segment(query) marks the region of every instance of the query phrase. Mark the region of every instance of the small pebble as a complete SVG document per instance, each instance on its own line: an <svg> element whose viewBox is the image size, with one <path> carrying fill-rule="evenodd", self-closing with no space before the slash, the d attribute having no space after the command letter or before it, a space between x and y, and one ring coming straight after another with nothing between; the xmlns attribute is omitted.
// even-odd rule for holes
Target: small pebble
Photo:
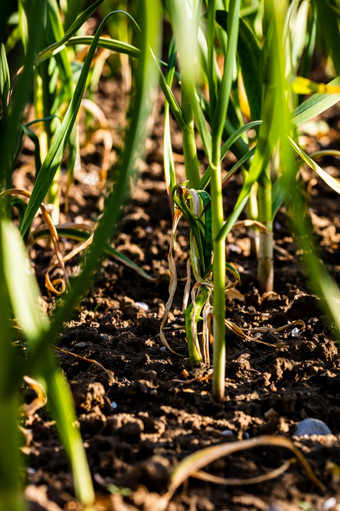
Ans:
<svg viewBox="0 0 340 511"><path fill-rule="evenodd" d="M325 121L321 120L316 122L315 121L311 121L307 122L302 125L301 129L303 133L312 136L316 136L325 135L329 133L329 126Z"/></svg>
<svg viewBox="0 0 340 511"><path fill-rule="evenodd" d="M82 183L89 185L97 185L99 180L97 174L91 173L92 174L87 174L82 176L82 180L81 178Z"/></svg>
<svg viewBox="0 0 340 511"><path fill-rule="evenodd" d="M293 338L298 338L299 336L299 332L300 332L299 328L297 328L295 327L292 331L291 335L292 335Z"/></svg>
<svg viewBox="0 0 340 511"><path fill-rule="evenodd" d="M335 497L330 497L324 502L323 506L323 510L328 511L334 509L337 503Z"/></svg>
<svg viewBox="0 0 340 511"><path fill-rule="evenodd" d="M229 244L228 246L229 250L238 254L241 254L242 251L240 247L234 244Z"/></svg>
<svg viewBox="0 0 340 511"><path fill-rule="evenodd" d="M311 418L307 418L298 423L295 430L295 436L307 436L318 435L320 436L331 435L332 433L328 427L323 421L316 419Z"/></svg>
<svg viewBox="0 0 340 511"><path fill-rule="evenodd" d="M163 346L161 347L160 348L161 353L162 352L166 352L166 348L167 347Z"/></svg>
<svg viewBox="0 0 340 511"><path fill-rule="evenodd" d="M264 413L264 417L268 420L271 420L277 418L279 416L278 412L277 412L272 408L268 410L268 411Z"/></svg>
<svg viewBox="0 0 340 511"><path fill-rule="evenodd" d="M149 311L149 307L146 303L142 302L135 302L135 306L140 308L144 310L145 312Z"/></svg>
<svg viewBox="0 0 340 511"><path fill-rule="evenodd" d="M269 509L268 507L267 511L283 511L283 509L279 503L273 503L275 504L270 504Z"/></svg>
<svg viewBox="0 0 340 511"><path fill-rule="evenodd" d="M79 342L75 344L74 347L81 348L85 347L86 345L86 343L84 342Z"/></svg>
<svg viewBox="0 0 340 511"><path fill-rule="evenodd" d="M221 431L221 435L227 437L233 436L234 435L233 431L232 431L228 429Z"/></svg>

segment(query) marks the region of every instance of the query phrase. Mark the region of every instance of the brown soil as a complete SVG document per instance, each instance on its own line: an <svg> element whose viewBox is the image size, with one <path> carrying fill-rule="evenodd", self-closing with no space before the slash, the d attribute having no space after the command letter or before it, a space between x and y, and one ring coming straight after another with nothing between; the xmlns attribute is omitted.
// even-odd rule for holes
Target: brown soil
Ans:
<svg viewBox="0 0 340 511"><path fill-rule="evenodd" d="M256 285L256 265L250 253L249 231L240 228L229 237L229 260L237 266L241 274L241 284L237 287L244 297L243 301L230 300L227 304L227 318L238 326L254 329L263 326L269 329L263 333L253 333L259 342L243 340L227 331L226 399L222 404L215 403L211 395L211 380L189 381L208 372L203 369L192 370L186 355L184 323L181 311L182 281L179 287L166 333L172 347L183 354L182 358L171 355L162 346L159 336L159 326L168 296L168 279L165 275L156 283L146 281L132 270L111 259L106 259L97 279L72 322L67 325L58 345L68 351L99 362L112 374L112 381L101 367L64 352L58 352L60 365L72 388L80 426L98 498L98 509L119 511L130 510L157 511L160 496L167 490L170 472L185 456L207 446L270 434L288 436L305 455L317 476L327 488L324 493L312 484L298 464L292 464L284 474L272 480L250 485L219 485L192 479L174 495L168 507L170 511L204 511L230 510L237 511L340 510L340 362L332 331L325 323L319 300L310 291L299 262L299 258L282 209L275 220L275 293L261 296ZM147 159L126 212L116 246L151 274L156 276L166 272L171 220L162 173L161 137L163 128L157 110L154 132L147 144ZM74 497L72 479L63 450L55 434L55 429L46 409L42 409L27 418L25 425L31 430L25 450L27 473L26 495L32 511L81 509ZM339 252L340 230L338 196L319 182L311 188L310 209L325 262L336 279L340 280ZM259 447L215 461L206 469L212 474L227 478L248 478L271 471L292 456L282 448ZM90 180L99 173L101 146L84 148L82 166L71 189L69 218L79 221L93 219L100 208L99 190ZM98 102L105 111L115 131L115 144L119 144L118 126L122 100L117 84L108 83L101 86ZM332 435L301 437L294 436L296 425L305 418L320 419L331 429ZM188 243L188 230L183 221L178 238L177 258L180 277L184 277ZM31 253L41 285L51 254L41 243ZM339 111L331 111L327 119L331 130L321 144L339 148ZM306 325L277 332L270 330L301 319ZM240 181L235 177L226 191L226 197L235 197ZM330 172L339 178L339 171L333 160L324 162ZM175 139L175 152L181 154L180 140ZM31 151L26 151L27 163L32 158ZM26 401L31 398L31 391L25 390ZM19 186L23 175L22 169L17 178ZM233 205L226 198L226 211ZM45 295L45 302L51 305L51 299ZM320 143L308 138L310 145Z"/></svg>

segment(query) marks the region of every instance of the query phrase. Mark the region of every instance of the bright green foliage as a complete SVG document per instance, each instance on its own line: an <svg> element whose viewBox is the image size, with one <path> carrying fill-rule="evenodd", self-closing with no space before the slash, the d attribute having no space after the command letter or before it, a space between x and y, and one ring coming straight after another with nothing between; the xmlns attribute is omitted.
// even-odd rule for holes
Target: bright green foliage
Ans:
<svg viewBox="0 0 340 511"><path fill-rule="evenodd" d="M2 327L0 330L0 412L1 416L0 427L0 440L1 444L0 455L0 511L21 511L25 508L20 489L20 462L19 439L19 431L15 426L17 421L18 405L18 397L16 394L15 389L11 384L12 374L15 369L15 364L14 355L11 346L11 341L13 337L9 321L10 315L9 301L5 279L3 254L0 250L0 319ZM0 225L0 247L3 236L3 222Z"/></svg>
<svg viewBox="0 0 340 511"><path fill-rule="evenodd" d="M166 109L164 147L164 162L167 185L175 200L176 206L182 211L190 226L199 260L203 262L205 218L193 213L194 204L193 196L210 185L214 271L212 277L205 276L209 285L213 285L214 317L214 396L221 400L224 390L224 278L225 273L224 246L227 236L247 204L256 184L258 219L266 228L259 234L259 286L264 291L273 290L273 220L278 210L290 193L286 185L287 166L284 159L287 135L296 136L295 127L321 112L338 101L337 89L332 90L332 94L320 93L321 86L295 77L300 66L307 73L316 40L316 27L321 27L333 7L327 5L326 14L319 16L320 4L306 1L277 2L265 0L244 9L235 2L202 2L188 1L182 2L168 2L167 5L175 39L169 50L169 66L167 70L167 83L170 87L177 77L181 88L181 106L174 102L165 87ZM171 139L167 111L169 107L182 130L184 158L187 182L183 185L191 190L188 196L179 195L182 185L176 185L175 168L171 152ZM233 210L224 222L222 191L231 177L244 164L243 184ZM189 354L194 353L195 337L200 318L194 303L185 311ZM204 170L202 161L198 171L194 151L193 129L196 129L209 164ZM221 162L230 148L239 161L227 175L222 185ZM335 42L338 36L338 22L335 15L331 25L331 35L326 37L332 47L331 55L336 69ZM318 91L294 110L295 92L304 84L308 92ZM251 148L244 135L251 127L256 129L256 146ZM237 77L242 75L246 104L240 100ZM201 285L202 276L197 276L197 258L191 257L195 279ZM178 49L179 77L174 72L174 47ZM312 166L327 183L332 179L313 163ZM244 122L241 109L254 121L247 126ZM223 56L222 67L217 65L217 55ZM209 92L208 99L202 88L203 82ZM338 183L332 182L332 187L337 189ZM289 111L293 112L291 124ZM196 177L199 172L199 186ZM197 300L204 299L198 294ZM338 83L336 78L331 85Z"/></svg>
<svg viewBox="0 0 340 511"><path fill-rule="evenodd" d="M70 390L57 365L51 350L51 344L63 327L64 321L70 318L74 306L88 287L89 278L98 267L98 260L105 249L111 254L120 256L107 244L116 230L116 224L120 214L120 207L128 189L130 178L136 167L136 159L142 156L141 144L146 130L146 122L151 106L152 87L154 83L154 58L158 55L160 36L160 9L158 1L145 0L140 4L139 13L140 32L138 39L138 51L139 59L134 79L134 99L126 141L126 148L122 153L117 181L111 185L111 192L107 196L104 215L98 225L90 251L81 273L50 321L40 311L36 281L30 270L18 231L6 218L9 203L16 204L21 217L24 209L22 200L6 199L0 194L0 305L2 322L0 355L1 359L0 392L1 420L0 435L0 494L1 510L22 511L25 507L21 494L20 465L17 422L18 402L17 392L24 375L31 375L38 379L46 389L49 409L56 422L56 427L69 459L74 478L76 495L83 505L91 505L94 500L94 491L76 419ZM11 186L11 174L20 142L16 145L16 138L29 92L32 88L33 64L41 63L48 72L52 69L46 59L61 47L83 24L101 2L95 2L72 23L75 13L70 10L68 21L71 25L64 37L56 4L53 0L45 4L36 0L26 10L26 2L20 3L23 39L25 44L25 63L23 72L14 87L11 103L7 104L7 96L9 85L6 60L2 60L1 77L1 91L0 146L4 156L1 167L1 193ZM57 133L51 137L51 145L42 163L36 154L37 174L31 199L21 222L21 234L27 233L34 216L49 189L73 130L97 43L106 21L115 13L110 13L102 22L93 39L68 109ZM14 367L13 354L11 344L14 334L10 320L11 316L10 309L18 322L28 347L26 360ZM53 61L54 70L66 78L61 86L66 88L71 84L70 63L65 52L57 53ZM43 20L47 22L45 37L51 35L52 47L42 51L36 59L37 50L41 48L41 16L46 13L43 8L49 9L49 15ZM38 151L39 144L27 125L21 125L19 133L28 133L34 140ZM44 97L48 100L53 99L48 89Z"/></svg>
<svg viewBox="0 0 340 511"><path fill-rule="evenodd" d="M119 258L151 280L141 269L115 251L111 244L120 215L120 207L129 187L129 181L143 152L142 142L153 101L156 79L164 95L164 168L170 203L176 223L182 215L190 226L190 257L194 283L188 278L186 289L191 299L184 312L189 356L192 364L203 361L209 365L209 341L213 333L214 396L218 401L224 398L226 345L225 318L226 271L233 276L231 287L241 278L226 257L225 244L229 233L257 187L258 220L264 224L259 245L259 281L263 291L271 286L273 243L272 224L278 209L287 201L310 280L319 295L325 298L326 309L340 332L339 290L327 273L313 242L311 224L306 217L306 205L296 178L300 170L296 155L339 193L339 182L327 174L298 144L298 129L304 123L336 103L340 99L339 76L326 85L303 80L307 76L314 49L322 40L324 50L339 75L339 11L332 1L307 0L244 2L237 0L168 0L164 8L173 31L166 64L159 62L161 7L159 0L138 1L136 18L121 10L108 13L92 37L77 33L100 5L108 12L106 0L97 0L79 13L80 3L64 0L62 12L56 0L20 0L19 5L20 25L12 35L11 46L20 30L24 51L22 72L11 87L6 51L6 24L10 14L17 8L15 2L0 2L0 177L1 193L11 188L13 169L20 150L23 133L35 142L36 178L27 208L21 199L0 197L0 414L3 419L0 424L0 510L21 511L25 508L21 494L19 443L17 426L18 390L24 374L35 376L46 388L48 403L73 471L77 496L85 505L93 502L94 494L69 389L50 350L52 343L84 293L103 253ZM34 217L50 190L68 147L71 164L76 154L76 125L82 99L88 85L94 55L98 46L134 59L132 82L133 99L128 116L130 120L114 182L109 182L103 214L95 230L92 244L85 257L80 275L76 277L49 321L37 306L39 293L16 228L8 219L12 204L19 210L21 236L26 240ZM186 177L184 183L178 183L171 142L170 118L172 114L181 130ZM223 207L223 194L228 192L228 182L242 166L242 188L227 219ZM9 317L19 322L28 350L27 360L15 364L11 343L16 338ZM26 125L23 113L32 89L38 117L45 127L43 137L38 139L32 128L39 119ZM125 23L118 33L134 33L133 43L102 36L106 23L123 18ZM71 64L75 46L89 46L79 74L73 74ZM80 240L89 239L89 232L73 229L59 233ZM223 177L225 156L231 151L238 161ZM179 102L172 89L180 87ZM304 93L312 95L299 104ZM47 233L33 233L34 239Z"/></svg>
<svg viewBox="0 0 340 511"><path fill-rule="evenodd" d="M37 284L30 270L19 234L15 228L7 222L3 222L1 232L1 244L3 267L9 298L15 315L30 348L34 348L42 337L49 335L49 322L39 309ZM72 465L77 495L84 504L91 504L95 498L79 431L76 425L76 418L73 408L72 397L63 377L57 370L57 365L50 352L45 352L43 364L33 372L32 376L43 379L47 392L49 406L56 420L58 430ZM8 375L7 384L13 378L13 374ZM8 344L8 338L4 344ZM15 377L19 376L17 371ZM13 395L13 390L9 395Z"/></svg>
<svg viewBox="0 0 340 511"><path fill-rule="evenodd" d="M10 86L10 80L9 71L6 53L4 44L0 42L0 116L2 117L7 108L7 103Z"/></svg>

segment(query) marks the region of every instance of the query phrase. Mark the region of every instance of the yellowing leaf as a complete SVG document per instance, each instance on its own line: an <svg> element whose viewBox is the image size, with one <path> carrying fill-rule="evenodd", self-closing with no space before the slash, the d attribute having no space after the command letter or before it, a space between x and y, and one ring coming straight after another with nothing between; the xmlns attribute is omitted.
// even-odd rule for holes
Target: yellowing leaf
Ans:
<svg viewBox="0 0 340 511"><path fill-rule="evenodd" d="M336 85L321 83L317 83L310 80L304 77L298 76L294 81L292 85L293 91L297 94L311 94L315 93L334 94L340 94L340 86Z"/></svg>

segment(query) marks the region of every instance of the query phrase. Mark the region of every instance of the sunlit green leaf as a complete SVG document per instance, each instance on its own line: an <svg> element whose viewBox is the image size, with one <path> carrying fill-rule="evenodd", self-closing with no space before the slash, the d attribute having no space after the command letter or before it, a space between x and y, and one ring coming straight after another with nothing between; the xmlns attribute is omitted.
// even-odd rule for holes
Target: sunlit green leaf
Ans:
<svg viewBox="0 0 340 511"><path fill-rule="evenodd" d="M4 222L2 226L1 237L2 235L1 243L3 252L4 270L7 285L15 316L18 318L21 327L28 341L34 344L49 327L49 322L40 309L38 300L39 292L35 278L32 273L28 259L22 241L16 228L9 223Z"/></svg>
<svg viewBox="0 0 340 511"><path fill-rule="evenodd" d="M242 73L245 88L248 99L249 105L253 120L260 119L261 113L262 89L261 66L259 65L261 61L261 49L259 45L258 39L251 28L246 21L240 18L239 34L237 46L237 51ZM225 30L227 26L228 12L217 10L216 13L216 20Z"/></svg>
<svg viewBox="0 0 340 511"><path fill-rule="evenodd" d="M329 174L325 171L311 158L290 138L289 139L291 144L297 153L307 164L311 169L315 171L322 180L331 188L339 194L340 194L340 181Z"/></svg>

